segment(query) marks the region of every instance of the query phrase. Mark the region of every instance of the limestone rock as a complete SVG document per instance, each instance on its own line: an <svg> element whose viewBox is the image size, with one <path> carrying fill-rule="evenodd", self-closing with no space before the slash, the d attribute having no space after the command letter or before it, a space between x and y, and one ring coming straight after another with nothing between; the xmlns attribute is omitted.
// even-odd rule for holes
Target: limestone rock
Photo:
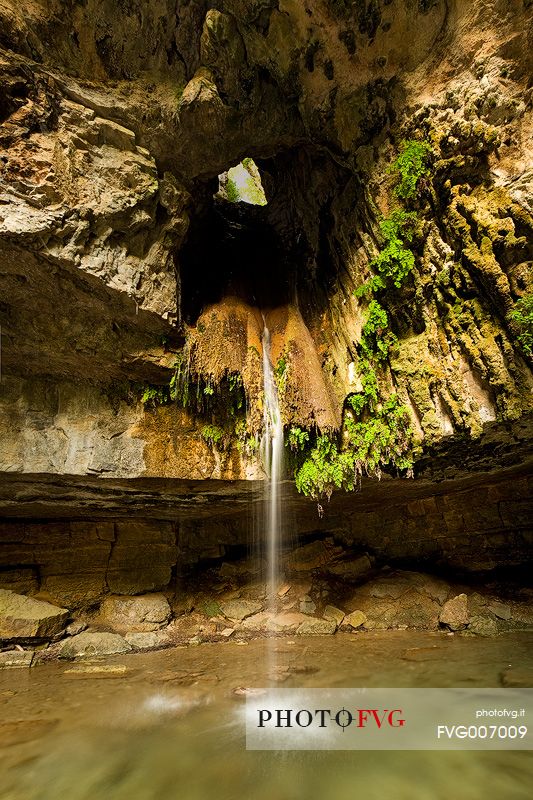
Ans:
<svg viewBox="0 0 533 800"><path fill-rule="evenodd" d="M242 628L246 630L254 630L278 632L291 632L296 631L296 628L309 618L305 615L298 612L288 611L275 614L268 612L260 612L249 617L242 622Z"/></svg>
<svg viewBox="0 0 533 800"><path fill-rule="evenodd" d="M146 632L155 631L165 625L169 620L171 613L170 604L162 593L133 596L107 596L100 607L100 614L116 631Z"/></svg>
<svg viewBox="0 0 533 800"><path fill-rule="evenodd" d="M299 607L300 612L306 614L313 614L316 610L316 605L308 595L306 595L300 600Z"/></svg>
<svg viewBox="0 0 533 800"><path fill-rule="evenodd" d="M118 664L80 664L71 668L64 670L63 675L72 678L90 679L95 678L101 679L106 678L114 679L124 677L132 672L126 665Z"/></svg>
<svg viewBox="0 0 533 800"><path fill-rule="evenodd" d="M336 622L333 620L329 620L313 618L309 618L300 624L296 632L299 635L329 635L334 634L337 628Z"/></svg>
<svg viewBox="0 0 533 800"><path fill-rule="evenodd" d="M43 601L17 594L9 590L0 589L0 639L6 639L49 638L60 632L65 626L70 613L68 609L58 607Z"/></svg>
<svg viewBox="0 0 533 800"><path fill-rule="evenodd" d="M497 622L491 617L480 615L475 615L470 618L467 632L476 634L480 636L492 636L497 635L499 631Z"/></svg>
<svg viewBox="0 0 533 800"><path fill-rule="evenodd" d="M160 631L143 632L131 633L125 635L126 640L133 648L138 650L153 649L168 646L171 642L169 635L164 631L158 630Z"/></svg>
<svg viewBox="0 0 533 800"><path fill-rule="evenodd" d="M327 605L324 610L323 617L327 620L336 622L337 627L341 625L345 617L345 613L341 610L331 605Z"/></svg>
<svg viewBox="0 0 533 800"><path fill-rule="evenodd" d="M59 658L71 659L79 657L88 657L121 654L132 650L132 646L122 636L112 633L97 632L85 631L65 641L59 651Z"/></svg>
<svg viewBox="0 0 533 800"><path fill-rule="evenodd" d="M372 568L372 564L368 556L364 555L358 558L342 560L336 563L327 566L327 570L328 574L346 581L351 582L359 581L364 576L370 572Z"/></svg>
<svg viewBox="0 0 533 800"><path fill-rule="evenodd" d="M1 571L0 572L0 588L9 590L17 593L26 595L37 592L39 588L37 572L34 568L15 568Z"/></svg>
<svg viewBox="0 0 533 800"><path fill-rule="evenodd" d="M28 650L21 651L17 650L10 650L12 651L0 652L0 669L6 668L31 667L35 652Z"/></svg>
<svg viewBox="0 0 533 800"><path fill-rule="evenodd" d="M500 619L506 621L510 621L512 614L510 606L504 603L500 602L493 602L488 605L487 610L491 612L495 616Z"/></svg>
<svg viewBox="0 0 533 800"><path fill-rule="evenodd" d="M469 620L467 595L463 593L451 599L446 602L443 607L439 617L439 622L452 630L461 630L467 627Z"/></svg>
<svg viewBox="0 0 533 800"><path fill-rule="evenodd" d="M262 605L259 603L247 600L236 599L223 602L220 605L223 615L229 619L241 621L255 614L261 610Z"/></svg>
<svg viewBox="0 0 533 800"><path fill-rule="evenodd" d="M335 557L342 553L342 548L336 548L331 541L316 540L317 541L306 544L296 548L287 556L284 562L286 568L289 573L306 572L321 568L325 568L331 561Z"/></svg>
<svg viewBox="0 0 533 800"><path fill-rule="evenodd" d="M362 627L367 621L367 616L363 612L359 610L355 610L344 618L344 623L355 629Z"/></svg>

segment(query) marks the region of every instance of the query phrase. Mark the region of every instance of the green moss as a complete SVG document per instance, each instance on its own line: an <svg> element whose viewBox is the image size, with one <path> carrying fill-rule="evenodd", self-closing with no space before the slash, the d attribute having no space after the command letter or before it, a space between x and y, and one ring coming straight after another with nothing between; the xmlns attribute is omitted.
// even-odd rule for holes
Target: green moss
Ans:
<svg viewBox="0 0 533 800"><path fill-rule="evenodd" d="M235 203L239 202L241 199L239 190L234 180L228 177L227 182L225 188L226 197L228 202Z"/></svg>
<svg viewBox="0 0 533 800"><path fill-rule="evenodd" d="M214 617L219 615L222 613L221 608L217 601L213 600L206 600L202 605L202 610L204 614L208 617Z"/></svg>

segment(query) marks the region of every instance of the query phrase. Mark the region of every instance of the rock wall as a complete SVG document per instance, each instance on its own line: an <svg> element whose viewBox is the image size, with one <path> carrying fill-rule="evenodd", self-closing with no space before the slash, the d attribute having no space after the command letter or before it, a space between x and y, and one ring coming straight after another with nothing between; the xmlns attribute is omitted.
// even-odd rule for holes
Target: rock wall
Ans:
<svg viewBox="0 0 533 800"><path fill-rule="evenodd" d="M386 245L381 223L398 209L398 175L391 170L406 140L427 144L429 156L415 193L400 209L417 217L408 241L413 265L402 285L389 285L379 297L395 342L379 367L380 394L371 417L393 393L406 408L419 457L441 442L461 465L455 442L471 441L470 469L490 474L482 480L490 487L505 464L487 464L479 438L497 428L505 436L531 407L532 371L511 312L531 290L532 233L530 75L532 43L529 3L381 0L364 3L218 0L49 3L6 1L0 10L0 305L2 348L0 455L2 472L66 476L106 476L110 478L247 479L260 477L256 443L262 423L261 338L263 315L272 331L274 362L283 366L283 421L311 431L338 432L347 418L347 398L364 392L363 335L370 299L354 295L376 274L375 261ZM406 494L390 517L358 516L358 497L342 510L345 541L365 543L379 552L459 563L469 552L477 565L524 561L528 541L492 495L464 496L481 521L434 488L437 500L410 507ZM257 161L269 204L253 211L224 209L217 194L219 175L248 155ZM245 401L228 429L228 393L211 408L205 399L231 376L241 380ZM204 410L171 404L169 383L181 369ZM263 230L264 261L235 232ZM508 435L513 464L526 460L528 437ZM8 515L15 515L25 506L25 494L11 494ZM103 563L112 544L91 532ZM140 403L148 388L164 403ZM206 239L200 260L190 255ZM116 489L127 506L128 489ZM105 587L105 569L96 584ZM200 298L186 295L191 285Z"/></svg>

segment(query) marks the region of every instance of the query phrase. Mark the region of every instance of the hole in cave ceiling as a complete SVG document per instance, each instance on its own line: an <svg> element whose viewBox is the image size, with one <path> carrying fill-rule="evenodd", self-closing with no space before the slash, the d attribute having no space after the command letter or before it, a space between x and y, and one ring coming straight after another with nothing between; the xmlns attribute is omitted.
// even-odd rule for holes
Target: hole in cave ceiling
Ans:
<svg viewBox="0 0 533 800"><path fill-rule="evenodd" d="M336 221L330 205L349 177L325 153L302 147L283 151L256 161L248 157L229 166L218 175L197 184L196 191L197 203L195 213L191 214L187 237L176 256L180 285L180 317L187 325L194 325L205 308L229 296L235 296L260 309L270 309L296 302L302 314L316 313L325 308L337 277L337 264L330 240Z"/></svg>
<svg viewBox="0 0 533 800"><path fill-rule="evenodd" d="M218 176L219 183L217 197L232 203L240 202L258 206L263 206L267 204L267 200L263 186L259 169L252 158L247 157L235 166Z"/></svg>

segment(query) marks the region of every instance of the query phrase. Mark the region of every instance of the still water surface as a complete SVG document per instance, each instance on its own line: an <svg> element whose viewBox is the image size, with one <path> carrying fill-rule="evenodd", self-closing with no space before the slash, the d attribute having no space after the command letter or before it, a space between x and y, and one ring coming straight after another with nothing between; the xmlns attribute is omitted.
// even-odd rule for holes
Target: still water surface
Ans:
<svg viewBox="0 0 533 800"><path fill-rule="evenodd" d="M305 800L519 800L533 797L533 754L528 752L246 752L244 733L244 696L234 689L271 685L264 667L269 663L266 639L244 645L228 642L111 658L80 664L56 663L25 670L0 671L0 800ZM339 634L334 637L277 639L277 686L289 687L501 686L501 675L506 671L522 680L533 671L533 634L513 634L492 638L473 638L409 631Z"/></svg>

